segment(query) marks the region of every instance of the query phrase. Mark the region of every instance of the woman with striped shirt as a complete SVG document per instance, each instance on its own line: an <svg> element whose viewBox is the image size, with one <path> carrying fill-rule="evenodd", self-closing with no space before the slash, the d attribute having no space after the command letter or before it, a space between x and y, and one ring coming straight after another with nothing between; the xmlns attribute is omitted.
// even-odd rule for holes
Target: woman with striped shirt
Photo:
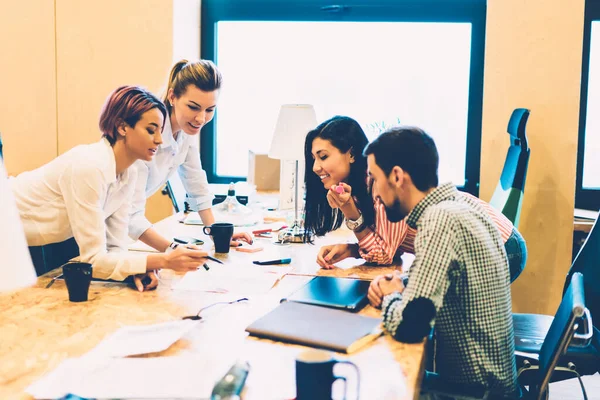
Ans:
<svg viewBox="0 0 600 400"><path fill-rule="evenodd" d="M319 251L316 262L325 269L333 268L334 264L348 257L361 257L368 262L379 264L391 264L397 254L414 253L414 240L416 231L408 226L404 220L395 223L388 220L386 207L375 194L371 194L367 182L367 164L362 152L368 141L360 125L353 118L337 116L322 123L316 128L308 133L305 143L306 190L305 221L306 230L320 236L339 228L345 218L347 227L353 231L358 240L357 244L340 244L324 246ZM495 223L504 242L510 268L511 283L517 278L524 268L527 256L526 244L520 233L502 213L483 201L467 193L463 193L466 202L482 205ZM312 170L313 174L307 172Z"/></svg>

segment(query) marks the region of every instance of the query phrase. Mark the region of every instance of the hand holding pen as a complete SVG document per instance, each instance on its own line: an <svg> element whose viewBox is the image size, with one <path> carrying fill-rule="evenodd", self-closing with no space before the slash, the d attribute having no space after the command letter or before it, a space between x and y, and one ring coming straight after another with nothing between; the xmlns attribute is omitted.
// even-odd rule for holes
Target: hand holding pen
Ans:
<svg viewBox="0 0 600 400"><path fill-rule="evenodd" d="M179 246L179 244L175 243L170 247L174 250L181 247L185 247L185 248L190 250L199 251L205 255L201 257L203 257L218 263L220 264L224 264L224 262L220 260L219 259L209 255L199 247L192 245L189 244L184 246ZM209 270L209 268L205 262L203 265L204 269Z"/></svg>
<svg viewBox="0 0 600 400"><path fill-rule="evenodd" d="M181 246L176 245L171 252L166 255L169 266L168 268L179 272L185 272L197 270L198 266L204 264L209 257L207 252L190 246L191 245Z"/></svg>

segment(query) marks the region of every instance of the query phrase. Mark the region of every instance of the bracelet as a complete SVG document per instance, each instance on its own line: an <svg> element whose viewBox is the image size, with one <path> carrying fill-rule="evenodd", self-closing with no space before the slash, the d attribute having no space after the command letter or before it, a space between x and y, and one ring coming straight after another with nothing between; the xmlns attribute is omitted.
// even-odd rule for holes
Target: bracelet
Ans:
<svg viewBox="0 0 600 400"><path fill-rule="evenodd" d="M178 244L174 242L171 242L167 248L166 247L165 254L166 254L170 253L178 247Z"/></svg>
<svg viewBox="0 0 600 400"><path fill-rule="evenodd" d="M367 224L363 222L363 223L357 227L354 231L354 233L359 233L366 229L367 228Z"/></svg>

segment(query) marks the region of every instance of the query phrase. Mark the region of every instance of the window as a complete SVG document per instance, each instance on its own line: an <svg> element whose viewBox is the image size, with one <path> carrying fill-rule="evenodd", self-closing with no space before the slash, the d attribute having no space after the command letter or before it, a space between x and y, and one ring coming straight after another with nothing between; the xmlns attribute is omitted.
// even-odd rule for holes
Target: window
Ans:
<svg viewBox="0 0 600 400"><path fill-rule="evenodd" d="M577 167L576 207L596 210L600 209L600 161L597 156L600 152L600 22L600 4L593 1L586 1L582 67L579 136Z"/></svg>
<svg viewBox="0 0 600 400"><path fill-rule="evenodd" d="M485 1L430 1L372 0L361 5L333 6L314 0L307 0L285 7L273 1L206 1L202 1L202 56L215 61L223 74L224 83L215 118L202 135L202 157L210 182L221 182L242 179L247 173L248 149L267 153L280 106L285 103L308 103L314 105L319 123L335 115L347 115L357 119L371 140L385 127L398 123L421 126L435 138L440 154L440 180L452 182L477 195L479 174L485 7Z"/></svg>

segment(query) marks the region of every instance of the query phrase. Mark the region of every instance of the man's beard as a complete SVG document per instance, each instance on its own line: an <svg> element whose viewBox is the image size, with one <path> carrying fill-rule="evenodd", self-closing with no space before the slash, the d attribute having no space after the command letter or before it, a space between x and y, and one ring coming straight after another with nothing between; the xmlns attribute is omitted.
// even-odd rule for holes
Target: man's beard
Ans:
<svg viewBox="0 0 600 400"><path fill-rule="evenodd" d="M387 219L391 222L398 222L402 220L406 217L407 213L404 212L401 207L399 200L396 198L393 203L389 208L386 204L385 207L386 212L387 216Z"/></svg>

